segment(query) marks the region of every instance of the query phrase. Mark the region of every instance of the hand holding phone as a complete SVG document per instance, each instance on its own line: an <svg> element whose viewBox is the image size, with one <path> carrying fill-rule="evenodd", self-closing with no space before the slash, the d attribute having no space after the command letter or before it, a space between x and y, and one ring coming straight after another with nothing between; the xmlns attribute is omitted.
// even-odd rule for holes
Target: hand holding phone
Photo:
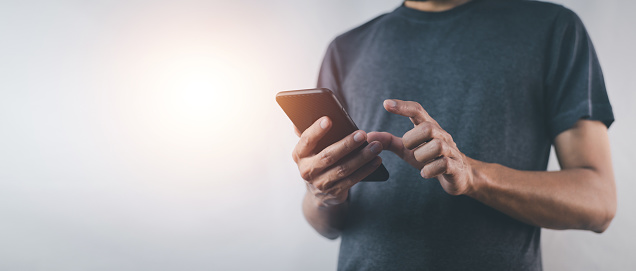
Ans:
<svg viewBox="0 0 636 271"><path fill-rule="evenodd" d="M319 199L322 205L336 205L344 202L348 195L348 190L355 184L361 181L385 181L388 177L388 173L381 163L381 159L378 155L383 149L381 142L374 141L368 144L366 133L358 129L348 116L333 94L328 89L315 89L286 92L282 92L277 95L277 100L283 109L301 133L300 139L293 152L293 159L297 164L302 178L306 181L309 190Z"/></svg>
<svg viewBox="0 0 636 271"><path fill-rule="evenodd" d="M327 117L323 117L303 132L293 152L293 157L298 166L301 176L307 183L309 190L325 205L336 205L345 201L348 195L348 190L354 185L375 171L381 164L382 160L378 155L382 149L381 143L376 141L359 150L366 141L366 133L362 131L356 131L348 136L333 144L316 154L312 152L316 144L333 126L331 120Z"/></svg>

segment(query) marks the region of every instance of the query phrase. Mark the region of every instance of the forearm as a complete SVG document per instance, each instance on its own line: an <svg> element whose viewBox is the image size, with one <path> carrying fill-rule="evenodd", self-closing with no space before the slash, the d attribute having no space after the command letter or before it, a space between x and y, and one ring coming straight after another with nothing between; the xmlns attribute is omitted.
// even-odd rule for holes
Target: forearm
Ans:
<svg viewBox="0 0 636 271"><path fill-rule="evenodd" d="M313 228L319 233L329 239L334 239L339 238L348 208L348 201L338 205L328 207L319 203L312 193L309 192L305 194L302 205L303 212L306 219Z"/></svg>
<svg viewBox="0 0 636 271"><path fill-rule="evenodd" d="M523 222L542 227L556 229L582 229L603 232L609 225L614 215L616 207L616 198L613 180L605 180L603 175L593 169L585 168L575 168L552 172L540 171L525 171L515 170L501 165L485 163L473 160L471 164L474 172L474 188L467 195L506 214Z"/></svg>

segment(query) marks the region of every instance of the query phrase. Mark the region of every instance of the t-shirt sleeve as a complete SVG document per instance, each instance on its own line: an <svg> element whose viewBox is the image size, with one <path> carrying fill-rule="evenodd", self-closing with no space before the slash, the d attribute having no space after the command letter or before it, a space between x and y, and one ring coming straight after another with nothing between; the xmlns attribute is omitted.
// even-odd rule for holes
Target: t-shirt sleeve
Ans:
<svg viewBox="0 0 636 271"><path fill-rule="evenodd" d="M319 73L317 85L318 88L327 88L331 90L336 96L342 105L347 109L347 105L343 95L341 86L342 78L341 72L342 70L339 56L335 40L330 43L330 44L324 57Z"/></svg>
<svg viewBox="0 0 636 271"><path fill-rule="evenodd" d="M601 68L594 48L587 32L580 18L573 12L563 7L555 22L548 54L548 70L546 79L547 99L547 112L550 134L552 140L562 132L570 128L580 119L597 120L603 122L608 128L614 120L613 112L608 97Z"/></svg>

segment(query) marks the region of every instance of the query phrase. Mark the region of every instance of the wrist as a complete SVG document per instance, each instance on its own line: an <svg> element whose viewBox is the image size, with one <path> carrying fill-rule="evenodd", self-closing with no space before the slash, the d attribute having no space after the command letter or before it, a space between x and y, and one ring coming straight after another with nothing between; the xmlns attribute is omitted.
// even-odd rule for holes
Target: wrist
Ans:
<svg viewBox="0 0 636 271"><path fill-rule="evenodd" d="M487 188L489 180L488 170L491 166L491 164L480 161L474 159L468 158L469 164L471 168L471 180L468 191L464 194L473 198L477 198L479 194L481 194Z"/></svg>

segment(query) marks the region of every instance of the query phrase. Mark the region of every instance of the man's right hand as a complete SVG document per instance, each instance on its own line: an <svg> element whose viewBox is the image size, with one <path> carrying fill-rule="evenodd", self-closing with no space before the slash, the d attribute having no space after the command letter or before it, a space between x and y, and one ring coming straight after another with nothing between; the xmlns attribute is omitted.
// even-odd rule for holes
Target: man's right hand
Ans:
<svg viewBox="0 0 636 271"><path fill-rule="evenodd" d="M350 154L367 140L366 132L360 130L356 131L339 141L327 147L318 153L314 153L313 150L320 139L330 130L332 123L328 117L322 117L303 132L292 154L293 159L298 166L301 176L306 182L308 191L313 197L315 203L322 208L341 204L346 201L349 189L354 185L369 175L381 165L382 160L378 155L383 149L381 142L374 141L364 148L354 154Z"/></svg>

